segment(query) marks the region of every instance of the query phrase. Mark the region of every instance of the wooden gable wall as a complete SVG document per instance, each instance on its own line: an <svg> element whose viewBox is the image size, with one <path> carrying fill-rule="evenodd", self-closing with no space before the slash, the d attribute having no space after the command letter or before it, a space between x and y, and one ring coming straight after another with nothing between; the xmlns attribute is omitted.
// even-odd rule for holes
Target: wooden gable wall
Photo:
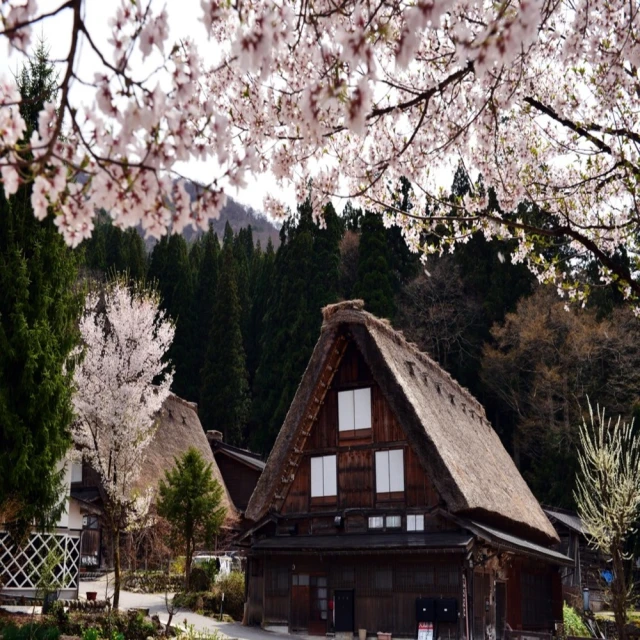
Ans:
<svg viewBox="0 0 640 640"><path fill-rule="evenodd" d="M324 402L305 445L304 454L281 509L281 514L298 514L327 509L339 510L359 508L385 511L403 509L428 508L438 504L439 498L433 484L425 473L416 455L407 442L405 433L376 383L363 357L354 343L350 342L325 398ZM348 437L338 432L338 391L364 387L372 387L372 429L367 432L356 432ZM400 447L404 450L405 496L384 502L377 500L375 489L375 450ZM330 504L312 504L310 497L310 458L315 456L337 454L338 498Z"/></svg>

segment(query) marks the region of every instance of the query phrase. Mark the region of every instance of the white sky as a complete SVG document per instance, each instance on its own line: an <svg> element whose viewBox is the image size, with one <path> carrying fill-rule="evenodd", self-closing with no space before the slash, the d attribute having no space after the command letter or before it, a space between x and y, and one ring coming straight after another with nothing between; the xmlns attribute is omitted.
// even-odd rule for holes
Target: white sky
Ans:
<svg viewBox="0 0 640 640"><path fill-rule="evenodd" d="M205 30L199 19L202 14L199 0L165 0L169 16L170 36L171 43L185 36L193 38L203 56L215 56L212 44L208 41ZM56 17L46 19L33 29L32 48L36 43L36 36L43 37L49 49L52 60L64 60L69 50L72 13L67 9ZM92 38L99 48L105 52L111 51L107 42L110 32L108 21L119 5L119 0L85 0L85 21ZM284 191L275 185L273 176L265 174L256 177L248 176L248 186L241 190L232 190L229 194L237 200L261 211L264 196L277 189L279 197L295 210L296 203L293 188ZM94 73L102 67L101 62L85 42L77 57L76 70L83 79L92 80ZM182 172L189 178L197 181L208 182L207 164L194 162L187 165L176 165L176 169ZM13 52L10 58L5 55L6 51L0 48L0 74L14 73L22 65L22 55ZM92 103L92 91L76 83L71 89L73 102L80 101L87 105ZM38 5L41 13L46 13L63 4L63 0L39 0ZM162 5L162 1L154 0L154 7L157 11Z"/></svg>

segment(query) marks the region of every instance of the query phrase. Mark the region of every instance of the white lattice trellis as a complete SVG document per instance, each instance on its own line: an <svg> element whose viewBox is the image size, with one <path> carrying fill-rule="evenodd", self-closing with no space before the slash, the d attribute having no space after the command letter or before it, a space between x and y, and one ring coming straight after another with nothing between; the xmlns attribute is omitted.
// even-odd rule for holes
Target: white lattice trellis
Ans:
<svg viewBox="0 0 640 640"><path fill-rule="evenodd" d="M45 562L50 551L54 552L60 559L53 569L53 574L57 583L64 589L77 589L80 545L80 538L64 534L32 533L23 547L17 549L13 546L8 533L0 531L0 580L3 590L15 590L36 589Z"/></svg>

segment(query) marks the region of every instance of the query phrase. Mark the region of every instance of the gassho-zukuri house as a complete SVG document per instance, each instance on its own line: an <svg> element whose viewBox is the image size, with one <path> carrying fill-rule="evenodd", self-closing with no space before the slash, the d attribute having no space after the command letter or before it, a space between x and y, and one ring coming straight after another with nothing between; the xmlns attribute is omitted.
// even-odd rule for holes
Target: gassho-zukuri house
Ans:
<svg viewBox="0 0 640 640"><path fill-rule="evenodd" d="M364 311L361 301L348 301L325 308L321 335L259 482L246 509L248 528L241 541L247 548L247 621L252 624L287 625L290 631L305 631L310 635L341 634L366 629L368 633L389 632L396 636L417 637L418 623L436 638L503 639L506 629L550 632L562 617L562 594L559 568L572 561L549 547L558 543L557 534L487 420L482 406L441 368L385 322Z"/></svg>

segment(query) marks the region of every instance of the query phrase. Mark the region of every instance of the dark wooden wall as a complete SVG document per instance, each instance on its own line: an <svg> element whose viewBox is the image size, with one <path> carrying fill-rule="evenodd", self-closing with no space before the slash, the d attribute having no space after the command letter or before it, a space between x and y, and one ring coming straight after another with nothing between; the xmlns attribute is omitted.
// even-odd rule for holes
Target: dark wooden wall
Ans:
<svg viewBox="0 0 640 640"><path fill-rule="evenodd" d="M508 571L507 590L507 623L515 630L524 629L545 631L553 628L554 622L562 620L562 593L560 573L556 568L543 562L521 557L515 557Z"/></svg>
<svg viewBox="0 0 640 640"><path fill-rule="evenodd" d="M247 505L260 476L260 471L252 468L228 456L222 451L217 451L214 456L216 462L220 471L230 496L235 506L240 510L244 511Z"/></svg>
<svg viewBox="0 0 640 640"><path fill-rule="evenodd" d="M305 446L305 454L289 489L281 510L282 514L298 514L327 509L327 504L310 504L310 456L337 454L338 472L338 497L330 504L333 510L358 508L371 509L380 509L388 514L390 506L396 509L430 507L438 504L439 500L436 490L422 468L417 457L407 443L405 434L378 386L374 382L369 369L355 345L351 343L348 347ZM367 432L358 432L358 437L346 437L338 431L338 391L368 386L372 387L372 429ZM404 448L405 494L393 500L377 501L375 489L375 450L387 448Z"/></svg>
<svg viewBox="0 0 640 640"><path fill-rule="evenodd" d="M414 638L417 634L415 619L416 597L454 597L461 603L461 566L462 560L460 556L364 556L342 556L333 557L309 556L274 556L265 559L265 593L264 624L288 622L296 613L289 608L294 606L291 596L292 591L291 578L293 574L325 575L328 579L329 598L333 598L335 589L355 589L355 629L366 627L370 635L380 631L389 631L396 635ZM441 625L440 637L459 638L459 624ZM287 579L287 586L285 590L285 575Z"/></svg>
<svg viewBox="0 0 640 640"><path fill-rule="evenodd" d="M82 461L82 482L72 482L71 484L72 488L99 488L102 484L100 476L86 461Z"/></svg>

